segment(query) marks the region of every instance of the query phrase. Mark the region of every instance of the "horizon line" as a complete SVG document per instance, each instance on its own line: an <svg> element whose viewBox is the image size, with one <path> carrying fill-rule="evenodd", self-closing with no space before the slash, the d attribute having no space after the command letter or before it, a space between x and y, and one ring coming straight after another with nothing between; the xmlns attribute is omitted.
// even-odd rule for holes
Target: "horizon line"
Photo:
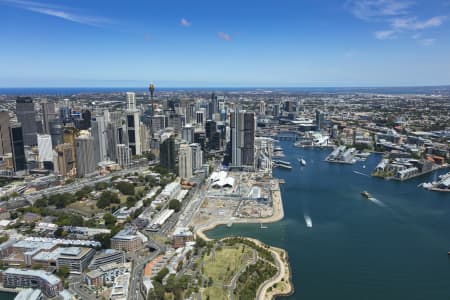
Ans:
<svg viewBox="0 0 450 300"><path fill-rule="evenodd" d="M170 89L224 89L285 89L318 89L322 88L347 89L351 88L355 89L360 88L419 88L450 87L450 83L448 84L435 84L413 85L345 85L341 86L337 85L335 86L331 85L327 86L300 86L288 85L284 86L270 85L251 85L235 86L231 85L217 86L186 86L166 85L156 86L157 88ZM71 89L99 89L103 88L108 89L121 89L125 88L132 89L148 89L148 86L126 86L128 85L120 86L104 86L101 85L97 86L14 86L10 87L0 86L0 89Z"/></svg>

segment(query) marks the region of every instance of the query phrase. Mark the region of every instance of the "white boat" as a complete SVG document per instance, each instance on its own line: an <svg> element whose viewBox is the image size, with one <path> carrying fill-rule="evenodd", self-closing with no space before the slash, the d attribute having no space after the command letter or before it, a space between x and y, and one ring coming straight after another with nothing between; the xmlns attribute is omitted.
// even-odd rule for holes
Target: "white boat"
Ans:
<svg viewBox="0 0 450 300"><path fill-rule="evenodd" d="M268 227L264 225L262 224L264 223L260 223L260 228L263 229L267 229Z"/></svg>
<svg viewBox="0 0 450 300"><path fill-rule="evenodd" d="M300 163L302 166L306 166L306 161L302 158L301 160L300 158Z"/></svg>
<svg viewBox="0 0 450 300"><path fill-rule="evenodd" d="M304 215L304 217L307 228L311 228L312 226L312 222L311 218L307 215Z"/></svg>
<svg viewBox="0 0 450 300"><path fill-rule="evenodd" d="M290 170L292 169L292 166L283 164L279 164L275 163L274 166L275 167L277 167Z"/></svg>

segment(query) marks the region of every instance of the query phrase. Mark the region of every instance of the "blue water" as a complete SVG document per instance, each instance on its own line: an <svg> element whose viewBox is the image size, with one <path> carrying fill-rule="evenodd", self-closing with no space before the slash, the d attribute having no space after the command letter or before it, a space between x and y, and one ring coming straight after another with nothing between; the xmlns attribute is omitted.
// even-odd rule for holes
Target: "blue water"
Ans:
<svg viewBox="0 0 450 300"><path fill-rule="evenodd" d="M233 225L231 229L223 226L208 232L208 236L218 238L230 235L245 235L260 239L268 244L284 248L288 251L296 293L287 299L375 299L450 299L450 261L446 254L450 249L450 194L432 192L416 187L420 183L433 180L434 175L421 177L405 182L390 181L357 174L353 172L369 173L379 161L380 155L372 155L366 162L353 165L330 164L322 161L331 150L317 149L299 149L286 142L282 142L286 157L294 166L293 171L275 170L274 176L286 179L282 192L286 219L270 225L268 229L260 229L258 224ZM375 203L363 198L360 193L365 190L369 191L379 202ZM304 214L311 216L313 228L306 228ZM308 163L306 167L300 167L296 157L303 157Z"/></svg>
<svg viewBox="0 0 450 300"><path fill-rule="evenodd" d="M171 88L165 87L157 87L157 91L198 91L202 92L217 91L229 92L234 91L239 91L243 92L256 90L263 91L267 90L297 93L335 93L340 94L353 93L388 94L441 94L450 95L450 86L417 86L415 87L262 87L182 87L175 87ZM0 95L31 95L35 96L44 95L52 95L67 96L76 94L95 93L113 93L130 91L143 92L148 92L148 86L140 87L47 87L25 88L0 88Z"/></svg>

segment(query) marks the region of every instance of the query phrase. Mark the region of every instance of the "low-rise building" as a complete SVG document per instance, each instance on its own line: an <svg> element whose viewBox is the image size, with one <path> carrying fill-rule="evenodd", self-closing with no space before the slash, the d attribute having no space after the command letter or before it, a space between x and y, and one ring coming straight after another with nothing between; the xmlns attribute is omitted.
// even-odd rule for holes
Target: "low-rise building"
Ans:
<svg viewBox="0 0 450 300"><path fill-rule="evenodd" d="M193 233L186 227L177 227L174 232L172 236L172 245L175 249L183 247L186 245L186 242L193 241Z"/></svg>
<svg viewBox="0 0 450 300"><path fill-rule="evenodd" d="M131 263L111 263L106 265L103 265L96 269L87 273L84 278L86 283L89 285L98 287L107 284L113 284L118 277L131 272Z"/></svg>
<svg viewBox="0 0 450 300"><path fill-rule="evenodd" d="M142 245L142 241L140 237L136 234L136 230L132 228L125 228L118 233L113 237L111 239L111 248L118 250L129 251L134 251L138 249Z"/></svg>
<svg viewBox="0 0 450 300"><path fill-rule="evenodd" d="M41 290L47 297L53 297L58 296L59 292L63 290L63 286L61 280L56 276L41 270L21 269L13 268L9 268L2 272L3 286L7 288L37 288Z"/></svg>
<svg viewBox="0 0 450 300"><path fill-rule="evenodd" d="M125 261L125 255L123 251L114 249L106 249L104 250L96 253L91 262L89 268L92 269L96 269L101 266L113 263L124 263Z"/></svg>
<svg viewBox="0 0 450 300"><path fill-rule="evenodd" d="M86 269L90 261L95 254L95 250L91 248L79 247L60 247L50 252L40 252L32 257L32 264L35 265L47 266L49 267L54 266L58 269L63 266L67 267L71 273L80 274Z"/></svg>

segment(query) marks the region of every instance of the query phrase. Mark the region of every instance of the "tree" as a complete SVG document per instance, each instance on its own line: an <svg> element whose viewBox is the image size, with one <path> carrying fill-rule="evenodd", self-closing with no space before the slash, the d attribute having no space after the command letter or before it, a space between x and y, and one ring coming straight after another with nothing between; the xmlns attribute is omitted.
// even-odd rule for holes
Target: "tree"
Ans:
<svg viewBox="0 0 450 300"><path fill-rule="evenodd" d="M43 197L38 199L34 204L35 207L44 207L48 206L48 201L46 197L45 196Z"/></svg>
<svg viewBox="0 0 450 300"><path fill-rule="evenodd" d="M162 283L163 278L169 273L169 272L168 268L164 267L166 268L161 269L155 276L153 279L157 282Z"/></svg>
<svg viewBox="0 0 450 300"><path fill-rule="evenodd" d="M106 182L99 182L95 184L95 189L99 191L101 190L105 190L108 186L108 183Z"/></svg>
<svg viewBox="0 0 450 300"><path fill-rule="evenodd" d="M99 198L96 203L97 207L102 209L108 206L112 203L120 203L120 199L118 198L117 194L110 191L104 191Z"/></svg>
<svg viewBox="0 0 450 300"><path fill-rule="evenodd" d="M122 181L118 183L117 182L116 187L122 194L127 195L134 195L135 193L135 186L131 183L123 181Z"/></svg>
<svg viewBox="0 0 450 300"><path fill-rule="evenodd" d="M64 280L69 275L70 271L68 267L66 266L60 266L57 272L56 271L57 276L58 276Z"/></svg>
<svg viewBox="0 0 450 300"><path fill-rule="evenodd" d="M196 240L194 241L196 242L195 245L196 248L202 248L206 246L206 241L200 237L197 236Z"/></svg>
<svg viewBox="0 0 450 300"><path fill-rule="evenodd" d="M136 198L132 196L128 196L126 202L128 208L132 207L137 202Z"/></svg>
<svg viewBox="0 0 450 300"><path fill-rule="evenodd" d="M116 220L116 217L110 213L106 213L103 217L104 221L105 221L105 225L108 227L115 224Z"/></svg>
<svg viewBox="0 0 450 300"><path fill-rule="evenodd" d="M75 198L78 200L80 200L89 196L89 194L92 190L92 188L87 186L84 187L76 192L75 194Z"/></svg>
<svg viewBox="0 0 450 300"><path fill-rule="evenodd" d="M99 242L100 242L101 246L102 249L106 249L110 248L111 242L110 244L110 240L112 236L113 235L106 233L100 233L102 234L98 234L94 235L93 239Z"/></svg>
<svg viewBox="0 0 450 300"><path fill-rule="evenodd" d="M170 200L169 204L169 208L175 210L175 212L179 212L181 209L181 203L180 201L176 199L171 199L173 200Z"/></svg>

